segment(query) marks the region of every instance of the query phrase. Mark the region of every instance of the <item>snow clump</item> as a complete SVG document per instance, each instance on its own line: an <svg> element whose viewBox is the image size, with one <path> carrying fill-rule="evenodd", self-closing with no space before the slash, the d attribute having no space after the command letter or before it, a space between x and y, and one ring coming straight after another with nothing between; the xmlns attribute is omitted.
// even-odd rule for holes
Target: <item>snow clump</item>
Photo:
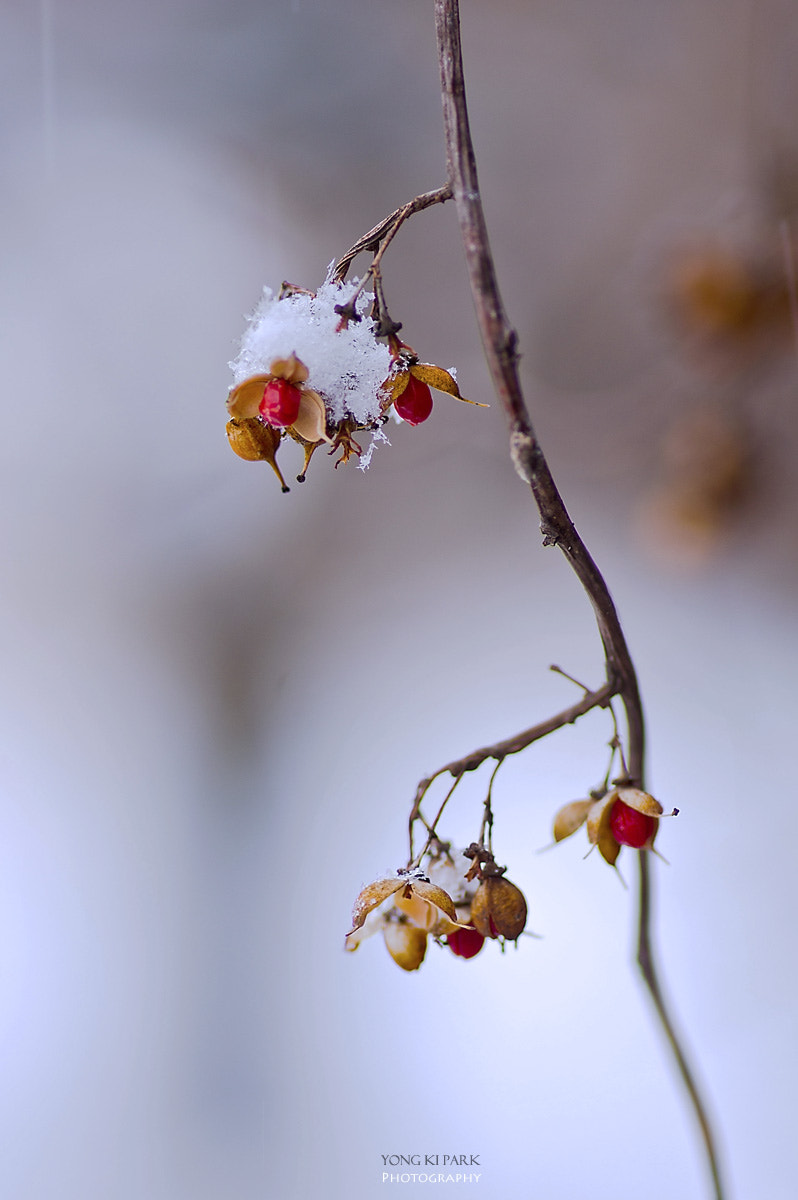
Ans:
<svg viewBox="0 0 798 1200"><path fill-rule="evenodd" d="M350 320L343 328L341 315L334 309L350 302L357 291L358 280L335 284L329 276L316 293L290 292L281 299L266 287L243 336L239 354L231 364L235 386L254 375L268 373L273 359L285 359L294 354L308 369L307 387L322 395L332 425L350 417L363 426L379 419L385 394L382 387L391 370L392 360L388 347L377 341L374 321L367 315L373 300L371 293L361 292L354 303L360 321Z"/></svg>

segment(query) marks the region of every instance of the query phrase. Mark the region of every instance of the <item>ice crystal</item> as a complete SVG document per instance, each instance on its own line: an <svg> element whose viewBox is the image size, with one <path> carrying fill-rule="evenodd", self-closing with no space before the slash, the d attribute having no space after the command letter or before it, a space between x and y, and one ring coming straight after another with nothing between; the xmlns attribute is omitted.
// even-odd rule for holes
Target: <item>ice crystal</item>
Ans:
<svg viewBox="0 0 798 1200"><path fill-rule="evenodd" d="M364 471L369 468L375 448L380 443L390 446L390 441L382 427L372 431L370 443L361 456L358 461L358 469Z"/></svg>

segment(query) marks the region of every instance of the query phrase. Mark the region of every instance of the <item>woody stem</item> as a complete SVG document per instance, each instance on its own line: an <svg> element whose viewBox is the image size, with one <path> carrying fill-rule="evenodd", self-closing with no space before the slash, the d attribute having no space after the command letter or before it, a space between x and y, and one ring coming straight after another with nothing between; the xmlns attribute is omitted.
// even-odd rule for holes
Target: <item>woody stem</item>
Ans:
<svg viewBox="0 0 798 1200"><path fill-rule="evenodd" d="M591 602L604 650L608 683L621 699L626 714L631 782L640 787L644 786L645 725L636 673L616 609L605 582L570 518L533 429L520 384L516 333L509 323L501 299L484 216L466 102L460 33L459 0L434 0L441 79L448 179L455 202L477 319L494 388L506 416L510 434L510 453L517 473L528 485L538 507L543 544L559 546ZM648 856L640 851L638 963L683 1082L700 1129L716 1200L723 1198L717 1152L709 1118L683 1048L665 1004L652 943L651 926L651 885Z"/></svg>
<svg viewBox="0 0 798 1200"><path fill-rule="evenodd" d="M378 264L382 253L399 228L409 217L434 205L444 203L453 197L451 187L448 183L441 187L417 196L391 213L357 241L338 262L334 268L332 277L334 281L339 283L344 280L353 260L361 253L370 252L376 255L373 265Z"/></svg>

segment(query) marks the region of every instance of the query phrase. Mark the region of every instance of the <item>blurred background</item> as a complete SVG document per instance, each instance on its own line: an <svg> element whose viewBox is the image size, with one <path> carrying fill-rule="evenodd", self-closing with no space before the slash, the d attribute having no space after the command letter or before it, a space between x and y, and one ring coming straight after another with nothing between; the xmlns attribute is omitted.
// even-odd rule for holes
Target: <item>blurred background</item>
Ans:
<svg viewBox="0 0 798 1200"><path fill-rule="evenodd" d="M504 764L494 789L496 855L528 897L534 939L463 962L433 945L419 974L400 972L379 937L344 955L351 904L363 883L406 862L406 821L418 779L448 760L566 708L579 694L549 664L597 685L603 666L589 605L557 552L542 549L532 502L510 466L501 414L439 398L425 426L393 428L365 474L317 455L306 482L284 497L269 469L235 459L223 436L229 360L264 284L318 285L329 262L402 201L445 182L432 6L428 0L137 0L6 0L2 10L2 371L4 383L0 939L0 1120L5 1194L33 1199L112 1196L121 1200L376 1198L387 1154L479 1155L481 1197L698 1199L709 1194L692 1120L633 968L634 898L579 835L545 855L554 811L601 781L611 728L599 712ZM798 1162L788 1120L796 1099L793 795L798 517L795 280L797 20L789 0L537 0L464 4L466 72L485 203L507 309L518 330L532 415L574 519L610 583L637 663L650 727L649 788L681 816L661 829L655 917L668 988L717 1117L731 1196L792 1197ZM456 367L464 395L490 401L451 204L414 218L383 261L388 306L422 359ZM459 788L441 832L462 844L476 837L488 777L480 772ZM619 863L630 886L637 876L628 850Z"/></svg>

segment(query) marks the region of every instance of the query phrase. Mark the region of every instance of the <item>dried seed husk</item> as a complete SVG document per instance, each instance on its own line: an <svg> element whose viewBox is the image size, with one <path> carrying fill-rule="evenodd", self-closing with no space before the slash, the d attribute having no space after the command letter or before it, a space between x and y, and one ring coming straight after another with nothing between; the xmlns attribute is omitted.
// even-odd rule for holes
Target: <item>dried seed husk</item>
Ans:
<svg viewBox="0 0 798 1200"><path fill-rule="evenodd" d="M296 479L300 482L304 482L312 456L319 447L324 444L321 440L314 442L309 442L296 433L293 427L289 427L285 432L296 442L302 446L304 454L304 461L302 469Z"/></svg>
<svg viewBox="0 0 798 1200"><path fill-rule="evenodd" d="M327 418L325 405L320 395L309 389L303 389L300 394L300 401L299 414L290 429L305 441L315 443L322 441L331 442L326 432L326 424Z"/></svg>
<svg viewBox="0 0 798 1200"><path fill-rule="evenodd" d="M482 881L472 902L471 909L471 922L484 937L496 938L501 936L511 940L516 940L524 930L527 918L527 904L522 892L505 877L489 876Z"/></svg>
<svg viewBox="0 0 798 1200"><path fill-rule="evenodd" d="M610 814L617 797L614 791L609 793L592 805L587 818L587 828L588 838L592 845L597 845L602 856L610 865L614 866L620 852L620 847L612 834L610 826Z"/></svg>
<svg viewBox="0 0 798 1200"><path fill-rule="evenodd" d="M406 880L395 876L390 876L372 882L362 889L355 901L352 914L352 928L347 937L362 927L370 913L391 896L406 886Z"/></svg>
<svg viewBox="0 0 798 1200"><path fill-rule="evenodd" d="M639 789L631 787L618 787L612 794L614 798L620 800L629 807L645 815L657 818L663 815L663 809L659 802L651 795Z"/></svg>
<svg viewBox="0 0 798 1200"><path fill-rule="evenodd" d="M567 804L560 809L554 819L553 832L556 843L570 836L579 829L586 820L589 812L594 802L592 799L574 801Z"/></svg>
<svg viewBox="0 0 798 1200"><path fill-rule="evenodd" d="M230 390L227 401L227 407L229 415L236 420L241 420L258 417L260 405L266 385L271 382L273 377L270 373L254 375L243 381L238 385Z"/></svg>
<svg viewBox="0 0 798 1200"><path fill-rule="evenodd" d="M384 923L383 914L376 910L369 914L362 925L346 935L344 945L345 951L352 952L358 949L361 943L381 929Z"/></svg>
<svg viewBox="0 0 798 1200"><path fill-rule="evenodd" d="M425 879L404 872L376 880L364 887L356 899L352 915L353 927L347 938L362 926L369 914L390 897L395 896L394 903L411 921L416 927L429 931L441 927L441 935L459 926L453 901L443 889Z"/></svg>
<svg viewBox="0 0 798 1200"><path fill-rule="evenodd" d="M280 481L284 492L289 491L282 474L276 463L276 452L281 440L281 432L265 424L256 417L232 419L226 424L226 432L232 449L238 456L247 461L267 461L272 468Z"/></svg>
<svg viewBox="0 0 798 1200"><path fill-rule="evenodd" d="M455 907L451 898L442 888L429 882L414 879L396 898L395 904L404 913L415 926L441 937L459 927Z"/></svg>
<svg viewBox="0 0 798 1200"><path fill-rule="evenodd" d="M308 378L309 372L307 367L294 353L284 359L274 359L269 366L272 378L281 378L294 385L304 383Z"/></svg>
<svg viewBox="0 0 798 1200"><path fill-rule="evenodd" d="M456 913L453 900L446 891L437 884L424 880L413 881L412 886L417 895L439 909L451 920L456 922Z"/></svg>
<svg viewBox="0 0 798 1200"><path fill-rule="evenodd" d="M404 970L409 972L419 969L424 959L427 946L427 933L422 929L412 924L404 922L389 921L384 927L384 938L386 946L393 960Z"/></svg>
<svg viewBox="0 0 798 1200"><path fill-rule="evenodd" d="M388 393L387 399L383 401L383 408L388 408L401 396L408 386L410 378L410 372L407 370L403 370L389 377L382 385L382 389Z"/></svg>
<svg viewBox="0 0 798 1200"><path fill-rule="evenodd" d="M449 394L462 401L476 406L487 407L487 405L469 400L461 395L457 384L454 378L450 373L439 367L432 364L422 363L414 363L409 368L409 374L429 386L433 387L437 390Z"/></svg>

